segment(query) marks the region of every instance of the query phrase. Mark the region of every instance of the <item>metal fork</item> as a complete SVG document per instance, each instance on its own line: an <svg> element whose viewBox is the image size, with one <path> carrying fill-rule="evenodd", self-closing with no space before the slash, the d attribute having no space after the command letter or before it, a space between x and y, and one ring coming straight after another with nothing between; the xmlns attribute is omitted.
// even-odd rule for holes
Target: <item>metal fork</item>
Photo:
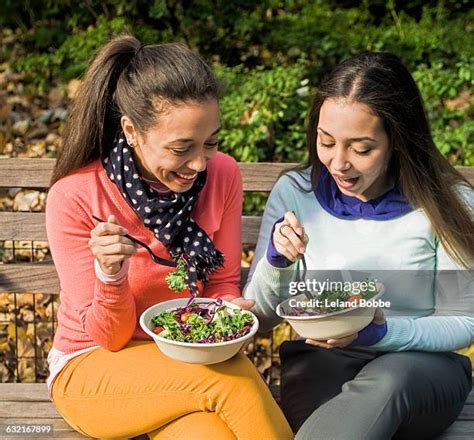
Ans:
<svg viewBox="0 0 474 440"><path fill-rule="evenodd" d="M299 255L301 256L300 257L297 262L296 273L296 281L298 282L303 281L304 283L306 276L307 270L307 266L305 258L304 253ZM307 290L303 292L307 298L311 300L314 299L311 293ZM290 225L285 224L280 227L280 232L281 234L281 229L283 229L283 227L288 227L292 229ZM301 277L300 275L300 265L302 265L303 271L303 273ZM297 232L293 230L297 236L301 238L301 235L296 233Z"/></svg>
<svg viewBox="0 0 474 440"><path fill-rule="evenodd" d="M301 254L301 256L297 263L297 274L296 272L297 282L303 281L304 283L306 279L307 268L307 265L304 254ZM302 293L304 293L306 297L310 300L314 299L314 298L311 293L307 290L306 290ZM302 274L300 277L300 266L302 266Z"/></svg>
<svg viewBox="0 0 474 440"><path fill-rule="evenodd" d="M300 254L300 258L298 259L297 266L297 272L296 276L298 282L302 281L305 282L306 278L307 269L307 265L304 253ZM307 299L311 300L315 298L310 294L312 293L307 290L303 292ZM300 270L301 270L300 266L302 266L302 274L300 277ZM297 234L300 239L302 235Z"/></svg>
<svg viewBox="0 0 474 440"><path fill-rule="evenodd" d="M174 267L178 266L176 262L165 259L158 256L149 248L149 246L144 243L136 238L128 234L123 235L135 243L143 247L147 250L151 257L154 262L168 267ZM93 215L91 216L96 220L100 222L106 223L107 222Z"/></svg>

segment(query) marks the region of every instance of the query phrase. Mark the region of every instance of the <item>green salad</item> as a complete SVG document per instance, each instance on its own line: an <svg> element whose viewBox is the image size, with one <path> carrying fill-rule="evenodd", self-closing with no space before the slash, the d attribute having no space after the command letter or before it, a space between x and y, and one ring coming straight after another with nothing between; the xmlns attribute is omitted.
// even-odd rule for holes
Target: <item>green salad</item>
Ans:
<svg viewBox="0 0 474 440"><path fill-rule="evenodd" d="M251 331L254 321L253 315L238 308L228 308L220 298L211 302L200 302L193 294L185 306L161 312L152 318L151 323L155 327L151 330L162 337L175 341L193 343L215 343L229 341L245 336ZM175 271L166 276L166 281L170 288L178 293L184 290L188 285L187 267L184 260L180 257Z"/></svg>
<svg viewBox="0 0 474 440"><path fill-rule="evenodd" d="M152 331L162 337L176 341L194 343L214 343L228 341L236 339L246 335L251 331L254 321L251 314L239 309L230 308L222 304L221 298L209 303L200 303L194 301L185 306L168 311L161 312L152 318L151 322L155 326Z"/></svg>

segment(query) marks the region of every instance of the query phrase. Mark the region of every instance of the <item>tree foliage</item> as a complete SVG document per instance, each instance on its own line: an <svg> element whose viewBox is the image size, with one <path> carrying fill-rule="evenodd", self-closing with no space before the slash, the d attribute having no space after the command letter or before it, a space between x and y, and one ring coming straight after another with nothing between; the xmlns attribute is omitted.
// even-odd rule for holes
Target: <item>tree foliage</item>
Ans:
<svg viewBox="0 0 474 440"><path fill-rule="evenodd" d="M4 45L0 57L9 62L16 72L26 72L30 87L43 92L56 85L81 75L95 51L112 36L126 31L131 32L147 44L180 40L198 51L212 63L226 86L226 93L222 101L223 128L221 148L242 161L299 161L304 158L304 123L308 109L308 98L328 71L345 58L364 50L389 50L399 55L409 66L424 96L438 147L455 164L474 165L472 146L474 141L473 104L474 39L473 34L474 13L466 0L448 0L436 2L407 1L264 0L260 2L245 0L119 0L75 2L71 0L5 0L0 24L20 36L15 45Z"/></svg>

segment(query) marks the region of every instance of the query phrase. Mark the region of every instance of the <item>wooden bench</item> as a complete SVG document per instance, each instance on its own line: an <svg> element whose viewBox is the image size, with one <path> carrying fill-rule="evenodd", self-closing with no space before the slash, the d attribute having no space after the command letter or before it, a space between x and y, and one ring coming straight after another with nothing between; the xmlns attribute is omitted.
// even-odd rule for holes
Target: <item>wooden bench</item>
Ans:
<svg viewBox="0 0 474 440"><path fill-rule="evenodd" d="M52 424L55 432L49 437L65 439L83 437L70 428L57 412L48 397L45 383L2 383L0 387L0 425L20 423L25 424ZM13 292L18 293L27 292L59 294L59 282L53 263L50 261L42 263L0 264L0 292ZM55 159L0 159L0 188L24 188L42 190L48 189L51 174L55 163ZM47 241L45 225L45 214L38 212L0 212L0 240L37 241ZM292 164L258 163L259 164L240 163L245 192L258 191L266 192L270 191L277 177L281 171L288 168ZM441 438L446 439L462 438L466 439L474 437L474 395L472 392L459 419ZM261 219L257 216L242 216L242 241L244 245L251 247L256 245ZM474 168L464 168L460 170L474 184ZM242 268L242 285L247 277L248 269ZM2 434L1 438L9 438Z"/></svg>

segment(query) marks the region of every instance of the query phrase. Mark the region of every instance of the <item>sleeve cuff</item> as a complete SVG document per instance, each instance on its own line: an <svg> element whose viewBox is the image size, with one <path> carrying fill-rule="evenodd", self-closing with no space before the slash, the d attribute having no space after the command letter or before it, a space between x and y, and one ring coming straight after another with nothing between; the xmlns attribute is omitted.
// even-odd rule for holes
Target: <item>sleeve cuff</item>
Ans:
<svg viewBox="0 0 474 440"><path fill-rule="evenodd" d="M400 351L409 344L413 336L413 320L410 318L393 317L395 318L387 318L387 331L384 337L378 342L370 346L384 351Z"/></svg>
<svg viewBox="0 0 474 440"><path fill-rule="evenodd" d="M351 347L362 346L371 346L383 339L387 332L387 321L383 324L376 324L372 322L358 333L357 339L350 344Z"/></svg>
<svg viewBox="0 0 474 440"><path fill-rule="evenodd" d="M102 283L106 284L117 285L122 283L124 279L128 276L128 272L130 265L129 259L127 259L122 263L122 267L117 273L113 275L109 275L104 272L101 267L97 259L94 259L94 263L95 271L97 277Z"/></svg>
<svg viewBox="0 0 474 440"><path fill-rule="evenodd" d="M273 234L277 223L283 221L284 217L281 217L275 222L272 228L266 254L267 261L274 267L282 268L286 268L293 264L290 260L283 255L278 252L274 245L273 240Z"/></svg>

